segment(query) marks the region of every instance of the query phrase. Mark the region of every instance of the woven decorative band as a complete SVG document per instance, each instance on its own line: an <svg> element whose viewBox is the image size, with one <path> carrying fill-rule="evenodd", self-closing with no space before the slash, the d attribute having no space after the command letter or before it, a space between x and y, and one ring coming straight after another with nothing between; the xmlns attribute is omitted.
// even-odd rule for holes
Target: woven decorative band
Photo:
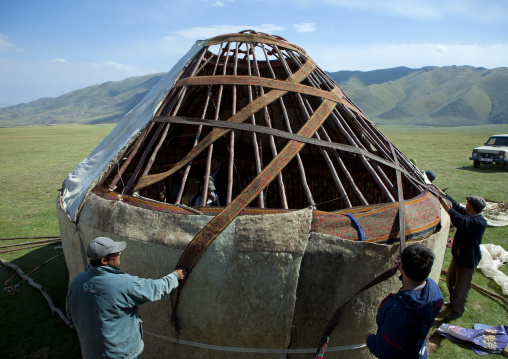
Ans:
<svg viewBox="0 0 508 359"><path fill-rule="evenodd" d="M303 147L305 144L291 140L282 150L264 169L231 203L231 204L210 221L196 236L189 244L180 259L176 267L185 269L190 273L196 261L204 250L227 226L282 170ZM311 117L298 132L298 135L310 137L316 132L333 110L335 105L332 101L325 100Z"/></svg>
<svg viewBox="0 0 508 359"><path fill-rule="evenodd" d="M134 190L135 191L160 181L175 173L197 156L205 149L212 144L218 139L232 130L215 128L188 153L182 160L177 163L168 171L162 173L142 176L139 180ZM239 123L244 121L252 115L270 103L283 96L288 91L273 90L251 102L229 119L228 122L232 122ZM297 82L303 81L312 71L317 66L310 58L300 69L288 78L288 81Z"/></svg>
<svg viewBox="0 0 508 359"><path fill-rule="evenodd" d="M315 138L314 137L310 138L264 126L260 126L247 123L239 123L202 119L198 119L183 117L167 116L169 117L154 117L153 122L163 122L176 123L190 125L197 125L209 126L219 128L226 128L232 130L240 130L254 132L262 134L270 135L313 145L335 149L364 156L383 164L403 173L408 173L398 165L373 154L363 149L349 145L331 142Z"/></svg>
<svg viewBox="0 0 508 359"><path fill-rule="evenodd" d="M202 85L241 85L260 86L290 92L294 92L324 98L341 104L362 116L362 113L357 108L344 99L342 91L338 91L337 93L327 91L317 88L296 83L261 77L255 76L245 76L222 75L218 76L200 76L185 78L178 81L175 85L175 87Z"/></svg>

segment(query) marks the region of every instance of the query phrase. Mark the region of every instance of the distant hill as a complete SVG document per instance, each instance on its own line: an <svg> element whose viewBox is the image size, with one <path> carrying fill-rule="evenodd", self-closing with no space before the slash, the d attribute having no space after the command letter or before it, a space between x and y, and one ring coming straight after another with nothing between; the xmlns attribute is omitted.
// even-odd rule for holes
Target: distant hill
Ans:
<svg viewBox="0 0 508 359"><path fill-rule="evenodd" d="M449 66L445 67L426 67L416 70L411 70L403 67L359 73L353 72L349 78L345 79L342 72L330 73L331 78L338 79L343 90L376 124L406 124L422 126L460 126L467 125L508 123L508 68L501 68L489 69L466 66ZM382 82L376 79L387 80Z"/></svg>
<svg viewBox="0 0 508 359"><path fill-rule="evenodd" d="M343 71L328 73L371 120L378 124L390 124L426 126L453 126L508 123L508 68L485 69L466 66L449 66L445 67L426 67L419 69L412 69L404 67L363 72L359 71ZM109 123L118 121L139 102L142 97L157 83L164 74L155 74L92 86L65 94L56 98L44 98L25 104L25 103L0 109L0 127L37 124L72 123Z"/></svg>
<svg viewBox="0 0 508 359"><path fill-rule="evenodd" d="M0 108L0 127L40 124L73 123L85 123L89 124L118 122L126 113L130 111L161 78L164 73L139 77L132 77L125 80L100 84L73 91L55 98L46 97L30 102L4 108Z"/></svg>

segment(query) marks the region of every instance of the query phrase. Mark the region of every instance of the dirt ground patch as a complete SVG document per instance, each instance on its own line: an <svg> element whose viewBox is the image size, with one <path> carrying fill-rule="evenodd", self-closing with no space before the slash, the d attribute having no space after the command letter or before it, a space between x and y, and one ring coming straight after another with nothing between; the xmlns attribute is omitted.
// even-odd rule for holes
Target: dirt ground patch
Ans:
<svg viewBox="0 0 508 359"><path fill-rule="evenodd" d="M427 351L428 355L430 355L434 354L439 347L440 347L443 337L439 334L437 330L430 336L430 337L428 341L427 342Z"/></svg>

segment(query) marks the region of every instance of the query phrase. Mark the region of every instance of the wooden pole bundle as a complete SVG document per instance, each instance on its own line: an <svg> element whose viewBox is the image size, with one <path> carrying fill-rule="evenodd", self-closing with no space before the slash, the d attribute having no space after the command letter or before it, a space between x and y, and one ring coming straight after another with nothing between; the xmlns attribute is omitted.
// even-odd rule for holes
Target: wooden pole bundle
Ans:
<svg viewBox="0 0 508 359"><path fill-rule="evenodd" d="M348 145L361 151L355 154L345 149L327 148L320 145L307 145L284 170L277 174L273 185L269 185L257 194L256 207L263 208L297 209L324 203L328 211L399 201L401 185L411 198L426 191L421 172L396 148L392 151L393 145L340 89L329 76L314 63L302 49L279 37L247 31L238 34L223 35L208 40L206 46L189 63L173 86L138 140L124 150L126 159L120 168L119 164L113 166L100 185L109 183L109 189L129 196L135 192L152 199L179 204L183 202L186 185L194 190L196 182L203 182L201 206L206 206L210 177L215 175L210 172L212 158L224 158L225 190L219 200L221 206L228 206L251 180L265 170L265 166L279 154L287 140L278 136L273 130L294 134L311 118L325 99L334 99L336 106L312 137L318 140ZM227 124L247 121L261 131L247 131L224 127L205 127L199 122L195 126L163 120L169 118L201 119ZM396 170L362 153L371 152L383 160L397 165L402 172L399 180ZM172 196L173 181L160 182L180 171L178 195ZM331 202L335 197L341 201ZM197 180L189 183L189 178Z"/></svg>

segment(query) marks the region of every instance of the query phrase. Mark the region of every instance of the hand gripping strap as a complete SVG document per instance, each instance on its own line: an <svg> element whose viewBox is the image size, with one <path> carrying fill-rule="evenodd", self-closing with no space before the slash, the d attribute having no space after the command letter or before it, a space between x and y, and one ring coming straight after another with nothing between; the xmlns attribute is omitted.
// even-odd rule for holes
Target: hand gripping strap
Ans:
<svg viewBox="0 0 508 359"><path fill-rule="evenodd" d="M223 210L206 225L187 246L176 267L178 269L186 269L188 274L180 284L177 290L177 300L172 305L172 320L178 338L180 330L176 313L178 304L178 298L184 284L198 259L205 249L250 202L266 187L303 147L306 144L292 140L283 149L247 187ZM311 117L298 132L298 135L310 137L315 133L332 112L336 104L330 100L325 100ZM337 88L332 91L339 90Z"/></svg>

